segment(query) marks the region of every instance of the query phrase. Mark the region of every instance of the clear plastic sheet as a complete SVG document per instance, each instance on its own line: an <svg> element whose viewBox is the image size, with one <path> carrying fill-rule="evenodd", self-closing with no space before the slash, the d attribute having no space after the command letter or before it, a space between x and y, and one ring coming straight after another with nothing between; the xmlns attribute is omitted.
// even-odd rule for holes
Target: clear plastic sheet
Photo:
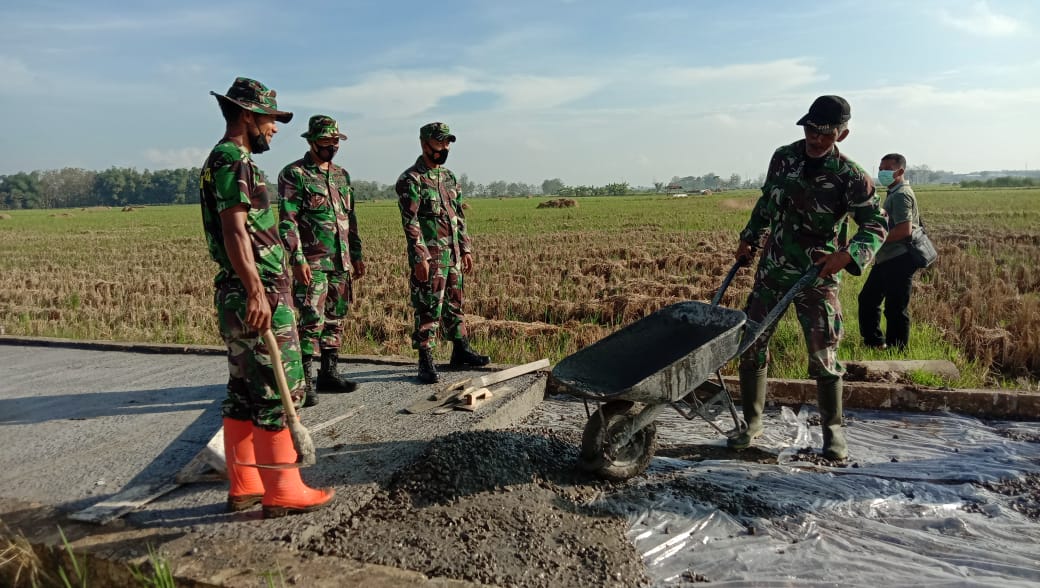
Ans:
<svg viewBox="0 0 1040 588"><path fill-rule="evenodd" d="M798 449L821 446L820 427L807 425L813 406L796 413L785 407L767 419L766 435L755 445L778 456L779 465L730 460L693 462L657 457L646 476L633 480L623 492L600 498L605 507L629 513L629 537L642 554L656 586L671 586L707 580L716 585L782 586L824 584L892 586L969 585L1036 586L1040 579L1040 524L1009 508L1011 498L972 484L1018 478L1039 470L1040 444L1014 440L999 432L1013 427L1035 439L1040 430L1038 423L984 423L974 418L949 414L914 414L887 412L845 411L852 467L826 468L800 459ZM658 423L660 443L724 445L724 441L703 423L667 416ZM758 508L773 516L749 515L731 505L721 509L712 498L685 492L692 485L707 486L732 496L753 497ZM640 494L639 487L653 489Z"/></svg>
<svg viewBox="0 0 1040 588"><path fill-rule="evenodd" d="M802 447L821 447L820 426L808 424L816 408L807 405L797 412L785 407L767 411L765 433L754 446L776 456L778 464L757 463L754 457L692 461L661 456L704 453L703 447L722 449L726 441L703 420L685 420L669 408L657 422L659 450L647 473L596 499L597 505L628 517L630 539L643 556L655 586L683 586L708 581L715 585L791 586L816 585L879 586L1037 586L1040 581L1040 523L1011 508L1012 497L987 490L979 484L1015 480L1040 471L1040 422L984 422L972 417L947 413L920 414L885 411L845 411L850 452L849 467L836 468L816 465L798 453ZM582 403L560 397L543 403L534 417L542 424L581 429L586 419ZM725 429L733 425L727 414L716 422Z"/></svg>

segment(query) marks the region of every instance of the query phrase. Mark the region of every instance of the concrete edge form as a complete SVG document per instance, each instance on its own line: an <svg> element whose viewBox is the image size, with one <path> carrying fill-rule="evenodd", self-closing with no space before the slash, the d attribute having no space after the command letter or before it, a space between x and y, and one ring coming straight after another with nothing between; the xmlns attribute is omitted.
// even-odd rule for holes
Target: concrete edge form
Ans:
<svg viewBox="0 0 1040 588"><path fill-rule="evenodd" d="M997 389L934 389L901 384L844 381L843 386L844 408L885 409L918 412L945 411L987 417L1034 419L1040 418L1040 393L1025 391ZM768 398L780 404L816 404L817 394L815 380L768 379ZM725 377L725 381L735 400L739 398L739 380L735 377Z"/></svg>
<svg viewBox="0 0 1040 588"><path fill-rule="evenodd" d="M0 345L52 347L102 351L119 351L137 353L217 355L224 355L228 352L225 346L211 345L177 344L66 339L62 338L0 335ZM340 360L381 365L408 365L417 363L417 358L391 355L340 354ZM474 368L478 371L497 371L513 364L492 364L480 368Z"/></svg>

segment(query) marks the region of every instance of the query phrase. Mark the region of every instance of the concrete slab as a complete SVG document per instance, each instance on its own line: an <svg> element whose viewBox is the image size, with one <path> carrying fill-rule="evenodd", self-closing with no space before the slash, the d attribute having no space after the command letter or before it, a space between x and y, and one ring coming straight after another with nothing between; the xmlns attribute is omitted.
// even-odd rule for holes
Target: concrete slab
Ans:
<svg viewBox="0 0 1040 588"><path fill-rule="evenodd" d="M227 369L222 350L173 348L147 349L145 353L91 349L90 345L52 340L42 345L13 345L9 339L0 343L0 498L4 521L34 520L36 510L51 518L84 509L129 487L168 484L218 430ZM414 379L414 361L343 361L340 369L363 384L358 392L342 395L322 394L320 405L301 410L302 422L311 429L347 413L357 413L313 434L319 464L304 471L304 479L313 486L334 486L338 493L333 512L321 517L309 515L264 521L257 510L235 515L224 514L226 483L186 484L127 515L119 525L153 530L153 535L190 536L192 541L219 540L262 544L285 534L322 533L324 525L347 519L399 471L417 460L431 439L457 431L504 427L520 422L544 396L545 376L534 374L507 381L487 404L475 412L455 411L441 415L406 415L401 410L430 391ZM443 371L444 381L476 376L504 365L477 371Z"/></svg>

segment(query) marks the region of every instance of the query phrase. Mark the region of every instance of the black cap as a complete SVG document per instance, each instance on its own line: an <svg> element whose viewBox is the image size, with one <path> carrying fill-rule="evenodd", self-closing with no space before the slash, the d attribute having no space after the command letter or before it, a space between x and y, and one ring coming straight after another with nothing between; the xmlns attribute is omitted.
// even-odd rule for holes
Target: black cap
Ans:
<svg viewBox="0 0 1040 588"><path fill-rule="evenodd" d="M851 109L849 104L844 98L834 95L825 95L817 98L812 104L808 113L798 120L797 125L806 126L819 133L832 133L841 125L848 122L851 117Z"/></svg>

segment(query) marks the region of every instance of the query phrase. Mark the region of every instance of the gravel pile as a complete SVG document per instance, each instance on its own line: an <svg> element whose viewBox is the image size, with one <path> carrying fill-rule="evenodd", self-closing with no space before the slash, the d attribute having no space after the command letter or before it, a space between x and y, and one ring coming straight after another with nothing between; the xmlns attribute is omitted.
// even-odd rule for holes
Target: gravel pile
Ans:
<svg viewBox="0 0 1040 588"><path fill-rule="evenodd" d="M625 537L626 520L589 506L595 497L610 486L593 478L576 468L580 434L539 429L455 433L434 442L419 462L396 479L358 514L310 542L309 548L320 553L415 570L432 577L445 577L504 586L634 586L647 583L640 556Z"/></svg>

